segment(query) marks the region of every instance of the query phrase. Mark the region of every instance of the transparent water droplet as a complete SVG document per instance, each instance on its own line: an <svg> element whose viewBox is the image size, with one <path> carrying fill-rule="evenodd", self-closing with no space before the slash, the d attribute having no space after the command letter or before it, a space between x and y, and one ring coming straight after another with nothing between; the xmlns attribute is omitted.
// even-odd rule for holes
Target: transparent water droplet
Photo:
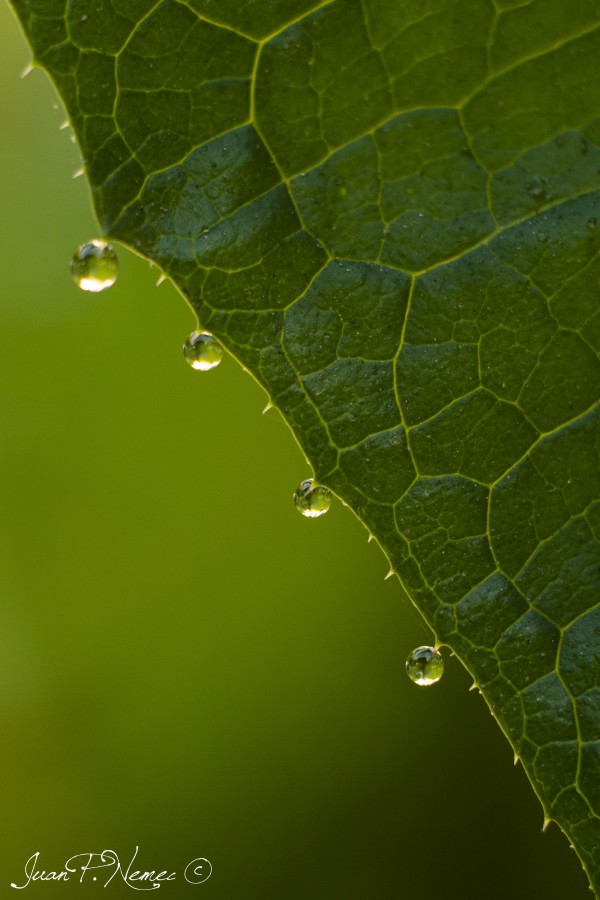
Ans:
<svg viewBox="0 0 600 900"><path fill-rule="evenodd" d="M83 290L91 292L100 292L110 287L115 283L118 273L118 259L112 246L103 240L95 239L81 245L75 253L71 261L71 274L77 285Z"/></svg>
<svg viewBox="0 0 600 900"><path fill-rule="evenodd" d="M183 346L184 357L188 363L193 369L201 371L208 371L218 366L222 359L223 349L211 333L203 331L193 331L188 337Z"/></svg>
<svg viewBox="0 0 600 900"><path fill-rule="evenodd" d="M441 653L433 647L427 646L419 646L411 652L406 662L406 670L408 675L413 682L422 686L427 686L438 682L442 676L444 667L444 663Z"/></svg>
<svg viewBox="0 0 600 900"><path fill-rule="evenodd" d="M527 181L525 185L526 190L532 199L539 201L546 202L552 200L554 195L547 180L543 177L535 176Z"/></svg>
<svg viewBox="0 0 600 900"><path fill-rule="evenodd" d="M296 507L301 514L306 517L316 518L324 514L329 510L331 502L331 493L327 487L313 483L314 479L303 480L294 493L293 498Z"/></svg>
<svg viewBox="0 0 600 900"><path fill-rule="evenodd" d="M597 220L595 217L591 217L587 220L587 224L586 222L588 228L594 230L597 226Z"/></svg>

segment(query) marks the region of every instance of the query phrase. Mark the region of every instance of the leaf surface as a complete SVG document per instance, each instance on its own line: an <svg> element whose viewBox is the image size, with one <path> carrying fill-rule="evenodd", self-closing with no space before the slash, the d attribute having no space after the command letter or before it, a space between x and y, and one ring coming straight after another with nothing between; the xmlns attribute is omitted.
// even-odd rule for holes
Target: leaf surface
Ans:
<svg viewBox="0 0 600 900"><path fill-rule="evenodd" d="M325 0L12 0L39 63L48 70L65 103L80 144L102 230L155 262L173 279L207 328L253 373L286 418L314 468L315 477L348 503L378 541L440 643L446 644L463 660L524 765L548 819L556 820L574 844L600 897L600 427L598 399L600 395L600 3L596 0L477 0Z"/></svg>

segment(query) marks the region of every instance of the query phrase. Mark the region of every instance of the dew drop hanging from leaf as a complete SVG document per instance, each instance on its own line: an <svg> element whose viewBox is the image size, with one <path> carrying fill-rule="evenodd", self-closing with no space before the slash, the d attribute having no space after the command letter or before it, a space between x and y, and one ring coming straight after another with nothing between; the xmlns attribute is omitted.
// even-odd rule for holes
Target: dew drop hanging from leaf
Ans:
<svg viewBox="0 0 600 900"><path fill-rule="evenodd" d="M118 259L113 247L102 239L94 239L79 246L71 261L71 274L77 285L83 290L96 293L107 289L115 283L118 273Z"/></svg>
<svg viewBox="0 0 600 900"><path fill-rule="evenodd" d="M294 493L293 498L296 507L301 514L306 517L317 518L324 514L329 510L331 502L331 492L325 486L319 485L315 485L314 479L307 479L300 484Z"/></svg>
<svg viewBox="0 0 600 900"><path fill-rule="evenodd" d="M222 359L223 351L221 346L216 340L213 335L208 332L193 331L186 340L183 346L183 351L185 359L192 368L199 371L208 371L218 366Z"/></svg>
<svg viewBox="0 0 600 900"><path fill-rule="evenodd" d="M428 686L439 681L443 675L444 663L442 655L436 648L428 646L419 646L411 652L406 662L406 670L409 677L415 684L422 686Z"/></svg>

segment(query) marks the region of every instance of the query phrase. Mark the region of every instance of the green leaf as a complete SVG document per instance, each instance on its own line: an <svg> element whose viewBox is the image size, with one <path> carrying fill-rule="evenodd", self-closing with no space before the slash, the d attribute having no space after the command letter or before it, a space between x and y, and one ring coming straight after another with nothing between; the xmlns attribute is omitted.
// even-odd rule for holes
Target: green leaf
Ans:
<svg viewBox="0 0 600 900"><path fill-rule="evenodd" d="M402 0L245 0L12 0L40 64L47 69L62 95L78 137L102 230L157 263L191 302L201 322L253 373L286 418L313 466L316 478L349 504L377 539L427 622L467 667L523 763L545 811L569 835L600 897L600 463L600 253L600 74L598 0L480 0Z"/></svg>

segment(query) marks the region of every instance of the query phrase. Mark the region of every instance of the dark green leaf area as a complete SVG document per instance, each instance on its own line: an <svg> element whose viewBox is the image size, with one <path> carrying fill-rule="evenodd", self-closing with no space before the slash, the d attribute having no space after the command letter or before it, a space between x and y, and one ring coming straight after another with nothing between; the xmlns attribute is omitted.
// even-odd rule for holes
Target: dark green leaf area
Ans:
<svg viewBox="0 0 600 900"><path fill-rule="evenodd" d="M367 136L334 153L323 164L293 180L292 190L304 222L337 256L380 260L410 271L417 271L463 251L491 232L496 224L487 208L486 174L473 157L456 111L440 109L414 112L393 119Z"/></svg>
<svg viewBox="0 0 600 900"><path fill-rule="evenodd" d="M572 701L556 673L552 673L541 677L537 683L523 689L523 708L527 726L527 738L538 746L543 746L552 742L567 741L577 742L577 726ZM557 783L557 792L561 790L561 785ZM541 650L541 655L545 654L546 650Z"/></svg>
<svg viewBox="0 0 600 900"><path fill-rule="evenodd" d="M447 643L464 662L525 767L545 810L570 836L598 893L600 886L600 247L600 39L597 0L498 0L488 2L347 0L13 0L39 62L48 69L61 94L78 137L102 229L157 263L191 302L200 320L258 379L291 426L318 478L350 505L381 546L440 643Z"/></svg>
<svg viewBox="0 0 600 900"><path fill-rule="evenodd" d="M464 118L466 126L473 137L473 151L489 171L496 171L514 163L525 149L541 145L569 130L579 130L591 126L598 114L597 96L600 89L600 74L594 62L598 39L596 21L587 32L581 33L571 24L566 27L561 42L554 44L545 29L541 29L546 50L535 54L526 54L518 64L497 67L497 74L488 78L485 90L477 90L465 105ZM557 103L556 85L560 85L561 102ZM568 5L561 1L560 5L566 12ZM537 7L542 16L542 6L538 2ZM507 56L513 55L507 47Z"/></svg>
<svg viewBox="0 0 600 900"><path fill-rule="evenodd" d="M300 225L295 209L284 186L278 183L277 172L253 126L245 126L194 150L181 165L149 176L141 193L141 200L128 204L115 227L117 234L135 234L136 248L149 255L154 255L164 267L181 277L198 271L198 260L202 258L203 268L233 272L251 268L284 239L299 231Z"/></svg>
<svg viewBox="0 0 600 900"><path fill-rule="evenodd" d="M255 38L263 38L285 26L289 21L307 14L321 5L317 0L190 0L189 6L208 20L225 25L238 33L245 33Z"/></svg>
<svg viewBox="0 0 600 900"><path fill-rule="evenodd" d="M457 476L447 476L442 478L419 478L395 506L397 528L405 537L413 554L419 562L424 579L436 595L443 597L446 602L456 602L495 569L489 547L486 532L487 488Z"/></svg>
<svg viewBox="0 0 600 900"><path fill-rule="evenodd" d="M249 112L250 78L256 49L251 42L231 32L200 20L197 15L176 0L167 0L157 6L134 33L118 57L119 92L115 112L118 127L131 152L148 172L172 165L183 159L196 145L209 137L229 130L247 121Z"/></svg>
<svg viewBox="0 0 600 900"><path fill-rule="evenodd" d="M585 521L591 511L590 498L600 494L600 414L596 409L581 419L539 441L527 456L493 488L490 509L490 529L491 545L500 566L513 577L518 577L537 552L547 557L548 542L578 521L591 531L592 523ZM569 541L564 545L575 549L579 544ZM563 615L570 615L570 606L567 602ZM568 587L569 597L573 591ZM532 599L539 593L539 587Z"/></svg>
<svg viewBox="0 0 600 900"><path fill-rule="evenodd" d="M213 309L213 315L224 314L231 323L243 318L243 312L249 310L284 310L302 293L306 284L311 281L327 262L326 254L321 247L302 231L297 231L266 250L259 263L247 269L232 270L213 268L196 272L188 281L189 290L194 295L202 291L205 302ZM239 338L239 345L248 345L250 341ZM264 313L261 321L266 321Z"/></svg>
<svg viewBox="0 0 600 900"><path fill-rule="evenodd" d="M456 620L457 630L472 643L477 643L489 649L493 648L503 635L528 609L526 601L507 578L499 573L495 573L477 585L460 600L456 607Z"/></svg>
<svg viewBox="0 0 600 900"><path fill-rule="evenodd" d="M583 614L595 601L597 594L597 578L600 567L600 551L585 519L578 517L565 526L559 534L553 534L537 551L524 567L517 577L517 583L526 595L552 620L564 626L577 615Z"/></svg>
<svg viewBox="0 0 600 900"><path fill-rule="evenodd" d="M480 386L478 346L475 340L469 343L445 339L439 343L412 344L405 341L397 365L398 390L403 397L403 409L406 422L412 426L431 418L471 391L475 391ZM468 322L467 328L472 328L471 337L476 333L475 326ZM466 334L466 327L461 333Z"/></svg>
<svg viewBox="0 0 600 900"><path fill-rule="evenodd" d="M405 363L418 348L420 359L427 349L435 361L441 347L466 345L461 355L464 361L457 375L455 364L442 365L445 375L452 381L455 399L459 397L459 381L463 380L463 395L481 384L501 400L516 402L527 380L536 367L539 356L557 327L549 314L547 300L527 277L501 261L485 246L451 263L423 275L416 284L410 318L407 324L406 339L399 358L399 375L406 398L406 416L416 424L440 409L433 397L426 401L428 374L411 368L411 377L406 384L403 373ZM421 400L416 405L413 396L417 384Z"/></svg>
<svg viewBox="0 0 600 900"><path fill-rule="evenodd" d="M327 429L333 443L340 449L353 446L374 433L395 427L399 421L393 381L393 368L391 363L372 362L353 359L340 359L323 371L307 375L303 380L306 392L327 424Z"/></svg>
<svg viewBox="0 0 600 900"><path fill-rule="evenodd" d="M506 631L498 643L498 652L502 660L501 669L503 674L519 690L523 690L528 684L538 681L555 669L560 635L559 629L535 610L530 610ZM540 693L544 695L544 687L540 684Z"/></svg>
<svg viewBox="0 0 600 900"><path fill-rule="evenodd" d="M521 411L513 405L499 401L486 390L478 390L469 396L459 400L432 420L413 429L411 444L418 469L424 474L442 474L449 471L461 473L481 482L491 483L509 468L515 457L526 453L536 437L536 432Z"/></svg>
<svg viewBox="0 0 600 900"><path fill-rule="evenodd" d="M340 469L348 472L350 477L358 475L365 491L369 491L369 498L376 501L383 497L395 500L403 496L415 477L415 473L408 448L405 430L401 426L371 436L340 454Z"/></svg>
<svg viewBox="0 0 600 900"><path fill-rule="evenodd" d="M497 221L503 225L535 212L549 202L555 202L583 194L596 184L600 167L600 150L586 138L586 132L566 132L558 135L547 142L523 153L514 164L495 173L491 183L491 193L492 205ZM543 242L546 235L540 230L537 239ZM590 132L595 132L596 128L589 128Z"/></svg>
<svg viewBox="0 0 600 900"><path fill-rule="evenodd" d="M561 667L567 676L573 692L578 697L582 695L587 691L600 685L600 610L596 608L584 613L565 630L561 652ZM587 657L588 665L584 670L579 664L578 659L583 655Z"/></svg>
<svg viewBox="0 0 600 900"><path fill-rule="evenodd" d="M110 15L106 15L106 6L103 0L72 0L69 4L69 32L72 43L82 50L95 50L101 48L105 53L116 54L123 46L138 21L143 21L144 17L150 13L154 5L152 0L134 0L131 4L120 2L111 4L112 8ZM64 19L66 2L57 2L57 14ZM39 0L39 7L48 6L43 0Z"/></svg>
<svg viewBox="0 0 600 900"><path fill-rule="evenodd" d="M410 284L409 279L403 274L380 266L352 263L332 262L318 276L303 296L286 313L284 343L290 358L304 374L324 368L338 359L386 360L391 362L395 357L405 318Z"/></svg>
<svg viewBox="0 0 600 900"><path fill-rule="evenodd" d="M320 10L273 38L265 47L258 67L256 87L256 120L286 175L301 172L316 164L333 149L355 139L392 114L394 110L388 75L380 54L371 44L366 23L356 0L342 0L334 3L325 3ZM348 16L353 16L353 27L348 28Z"/></svg>
<svg viewBox="0 0 600 900"><path fill-rule="evenodd" d="M495 67L505 66L528 56L539 55L548 46L565 43L565 36L589 31L597 25L598 8L595 0L581 0L576 4L556 3L552 8L552 15L548 15L548 5L542 0L535 0L525 5L519 0L497 0L496 8L504 14L497 20L492 51L492 60ZM540 14L545 14L542 19L540 22ZM510 16L505 14L511 10Z"/></svg>

